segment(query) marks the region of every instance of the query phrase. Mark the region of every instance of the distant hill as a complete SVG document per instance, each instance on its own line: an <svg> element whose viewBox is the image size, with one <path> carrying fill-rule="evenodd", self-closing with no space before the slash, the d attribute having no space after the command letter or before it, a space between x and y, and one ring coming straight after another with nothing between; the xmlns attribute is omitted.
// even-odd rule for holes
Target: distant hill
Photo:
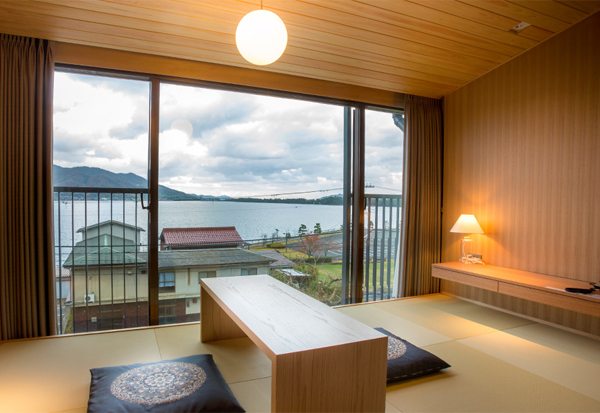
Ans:
<svg viewBox="0 0 600 413"><path fill-rule="evenodd" d="M114 173L100 168L88 167L84 167L64 168L57 165L53 166L54 186L79 187L123 188L147 188L148 184L146 179L132 173ZM204 197L186 193L172 189L159 184L159 200L199 200Z"/></svg>

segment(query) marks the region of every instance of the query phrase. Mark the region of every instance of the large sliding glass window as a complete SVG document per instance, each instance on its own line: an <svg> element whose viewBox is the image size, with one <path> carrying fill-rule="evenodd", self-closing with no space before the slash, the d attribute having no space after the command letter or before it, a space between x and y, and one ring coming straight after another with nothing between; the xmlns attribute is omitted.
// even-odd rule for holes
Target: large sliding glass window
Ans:
<svg viewBox="0 0 600 413"><path fill-rule="evenodd" d="M147 215L142 208L142 196L147 197L148 189L146 178L148 166L149 83L147 79L131 78L126 79L80 72L57 71L55 75L54 94L54 210L58 324L61 334L134 327L148 325L147 228Z"/></svg>
<svg viewBox="0 0 600 413"><path fill-rule="evenodd" d="M159 193L160 270L176 273L175 293L159 295L159 306L171 299L189 302L200 295L199 283L187 283L188 274L213 274L217 277L244 276L268 274L330 305L341 303L342 267L341 263L343 170L343 107L319 103L188 85L162 83L160 92ZM179 307L186 312L177 315L177 322L199 320L200 303Z"/></svg>
<svg viewBox="0 0 600 413"><path fill-rule="evenodd" d="M403 113L399 111L365 109L365 232L364 263L364 292L363 301L370 301L394 298L394 276L400 238L400 234L403 181L403 162L404 120Z"/></svg>
<svg viewBox="0 0 600 413"><path fill-rule="evenodd" d="M200 282L202 278L269 275L329 305L384 299L393 296L393 283L399 239L402 180L402 113L299 99L245 92L241 89L172 82L59 69L55 78L54 125L56 267L61 334L148 325L152 314L158 324L198 321L200 317ZM148 200L155 200L150 209L157 208L158 216L149 227ZM155 173L159 176L157 194L148 182ZM150 113L150 89L160 95ZM360 227L353 238L351 229Z"/></svg>

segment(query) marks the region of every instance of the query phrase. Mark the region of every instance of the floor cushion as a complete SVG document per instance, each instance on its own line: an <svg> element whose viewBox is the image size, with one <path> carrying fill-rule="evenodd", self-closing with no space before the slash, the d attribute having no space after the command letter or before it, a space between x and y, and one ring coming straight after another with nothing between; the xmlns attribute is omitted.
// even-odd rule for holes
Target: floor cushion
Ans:
<svg viewBox="0 0 600 413"><path fill-rule="evenodd" d="M430 374L451 366L438 357L396 336L383 328L376 328L376 330L388 336L387 382L389 383Z"/></svg>
<svg viewBox="0 0 600 413"><path fill-rule="evenodd" d="M90 369L92 375L88 405L88 412L233 412L244 412L214 363L212 355L205 354L185 357L153 363L98 368Z"/></svg>

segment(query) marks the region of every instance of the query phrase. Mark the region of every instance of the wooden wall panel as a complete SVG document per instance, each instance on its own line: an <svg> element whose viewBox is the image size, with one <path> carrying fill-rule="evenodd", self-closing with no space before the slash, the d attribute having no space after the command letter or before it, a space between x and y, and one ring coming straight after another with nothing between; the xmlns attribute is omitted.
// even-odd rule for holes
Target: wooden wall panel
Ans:
<svg viewBox="0 0 600 413"><path fill-rule="evenodd" d="M600 12L479 79L446 96L444 103L445 139L443 242L443 261L455 261L459 258L460 235L448 232L460 214L475 214L486 234L473 236L472 251L482 253L484 262L495 265L589 281L600 281Z"/></svg>

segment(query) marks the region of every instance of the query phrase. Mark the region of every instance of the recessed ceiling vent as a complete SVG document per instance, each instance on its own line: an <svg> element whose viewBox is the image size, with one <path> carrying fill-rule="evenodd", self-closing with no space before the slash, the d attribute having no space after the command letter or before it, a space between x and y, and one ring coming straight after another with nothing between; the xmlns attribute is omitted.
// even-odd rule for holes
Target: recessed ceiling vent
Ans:
<svg viewBox="0 0 600 413"><path fill-rule="evenodd" d="M531 25L531 24L525 22L521 22L509 30L510 32L519 33L528 27L532 26Z"/></svg>

